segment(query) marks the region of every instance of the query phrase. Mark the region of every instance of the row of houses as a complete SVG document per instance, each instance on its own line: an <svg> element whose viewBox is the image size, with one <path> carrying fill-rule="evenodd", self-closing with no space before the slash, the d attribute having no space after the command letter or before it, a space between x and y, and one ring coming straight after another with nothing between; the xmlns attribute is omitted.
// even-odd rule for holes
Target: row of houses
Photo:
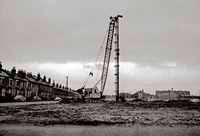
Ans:
<svg viewBox="0 0 200 136"><path fill-rule="evenodd" d="M155 94L156 95L152 94L151 94L144 92L144 90L137 91L137 92L133 94L125 93L124 94L126 99L141 99L145 101L165 101L182 100L190 100L190 91L174 90L173 91L173 87L171 90L157 90Z"/></svg>
<svg viewBox="0 0 200 136"><path fill-rule="evenodd" d="M11 71L7 70L2 68L2 64L0 62L0 101L13 101L13 98L18 95L22 95L28 99L26 100L32 100L34 96L37 96L44 100L48 100L53 99L56 97L66 98L69 97L74 97L79 94L75 92L74 92L63 86L55 83L54 80L52 83L51 78L48 78L47 80L46 76L41 77L40 73L36 74L38 75L34 75L30 72L27 72L23 70L18 70L17 72L15 67L13 67Z"/></svg>

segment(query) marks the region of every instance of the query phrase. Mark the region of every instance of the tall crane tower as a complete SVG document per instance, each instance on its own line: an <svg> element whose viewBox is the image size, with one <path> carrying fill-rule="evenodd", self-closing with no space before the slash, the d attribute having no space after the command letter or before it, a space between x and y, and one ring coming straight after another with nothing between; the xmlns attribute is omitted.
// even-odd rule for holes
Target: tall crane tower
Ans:
<svg viewBox="0 0 200 136"><path fill-rule="evenodd" d="M93 88L83 88L86 86L84 85L81 89L85 89L85 98L93 99L97 99L102 98L104 97L102 96L104 91L107 78L109 65L110 61L111 51L112 50L113 36L115 36L115 42L114 40L115 46L115 66L115 87L116 97L116 101L119 101L119 54L120 56L119 49L119 18L120 18L124 17L122 15L118 15L114 17L110 17L109 29L108 32L106 45L104 58L102 74L100 80L95 84ZM101 87L100 91L98 90L97 85L100 81L101 83ZM93 74L94 73L90 72L89 76Z"/></svg>
<svg viewBox="0 0 200 136"><path fill-rule="evenodd" d="M111 52L112 49L113 35L115 35L115 52L115 87L116 97L116 101L119 101L119 54L120 56L119 49L119 18L120 18L124 17L122 15L118 15L114 17L110 17L111 21L110 21L108 34L107 39L105 55L104 59L103 68L101 79L101 93L102 95L105 87L108 71L109 64L110 60ZM115 31L115 34L114 33Z"/></svg>

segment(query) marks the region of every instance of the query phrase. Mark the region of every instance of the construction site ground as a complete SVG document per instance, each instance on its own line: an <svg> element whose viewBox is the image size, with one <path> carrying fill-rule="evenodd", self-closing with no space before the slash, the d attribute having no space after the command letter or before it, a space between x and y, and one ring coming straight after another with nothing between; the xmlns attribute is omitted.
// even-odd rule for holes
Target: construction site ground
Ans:
<svg viewBox="0 0 200 136"><path fill-rule="evenodd" d="M25 105L12 105L0 106L0 135L47 135L81 135L143 135L200 135L200 103L194 103L185 101L180 102L176 101L172 102L135 102L131 101L127 102L99 101L95 101L83 103L79 102L71 103L37 103Z"/></svg>

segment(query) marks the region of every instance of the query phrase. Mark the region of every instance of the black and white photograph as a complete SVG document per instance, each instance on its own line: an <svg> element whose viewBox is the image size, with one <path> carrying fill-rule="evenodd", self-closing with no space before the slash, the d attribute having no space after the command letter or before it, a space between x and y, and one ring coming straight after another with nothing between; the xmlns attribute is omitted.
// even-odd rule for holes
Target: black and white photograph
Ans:
<svg viewBox="0 0 200 136"><path fill-rule="evenodd" d="M95 1L89 0L0 0L0 136L116 136L200 136L200 0L99 0Z"/></svg>

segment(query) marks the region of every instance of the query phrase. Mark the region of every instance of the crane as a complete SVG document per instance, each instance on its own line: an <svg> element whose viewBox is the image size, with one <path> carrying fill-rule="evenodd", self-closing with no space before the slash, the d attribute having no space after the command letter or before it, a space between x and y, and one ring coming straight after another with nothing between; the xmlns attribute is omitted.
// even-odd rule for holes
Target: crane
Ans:
<svg viewBox="0 0 200 136"><path fill-rule="evenodd" d="M110 19L109 28L108 32L106 45L104 58L103 65L102 74L100 80L95 84L93 88L89 88L85 89L86 95L87 96L89 96L89 98L103 98L102 94L103 94L105 88L108 72L108 71L110 60L111 53L113 40L113 36L115 36L115 56L115 77L115 87L116 97L116 101L119 101L119 18L120 18L124 17L122 15L118 15L114 17L111 16ZM98 90L97 85L100 81L101 83L101 89L100 91Z"/></svg>

